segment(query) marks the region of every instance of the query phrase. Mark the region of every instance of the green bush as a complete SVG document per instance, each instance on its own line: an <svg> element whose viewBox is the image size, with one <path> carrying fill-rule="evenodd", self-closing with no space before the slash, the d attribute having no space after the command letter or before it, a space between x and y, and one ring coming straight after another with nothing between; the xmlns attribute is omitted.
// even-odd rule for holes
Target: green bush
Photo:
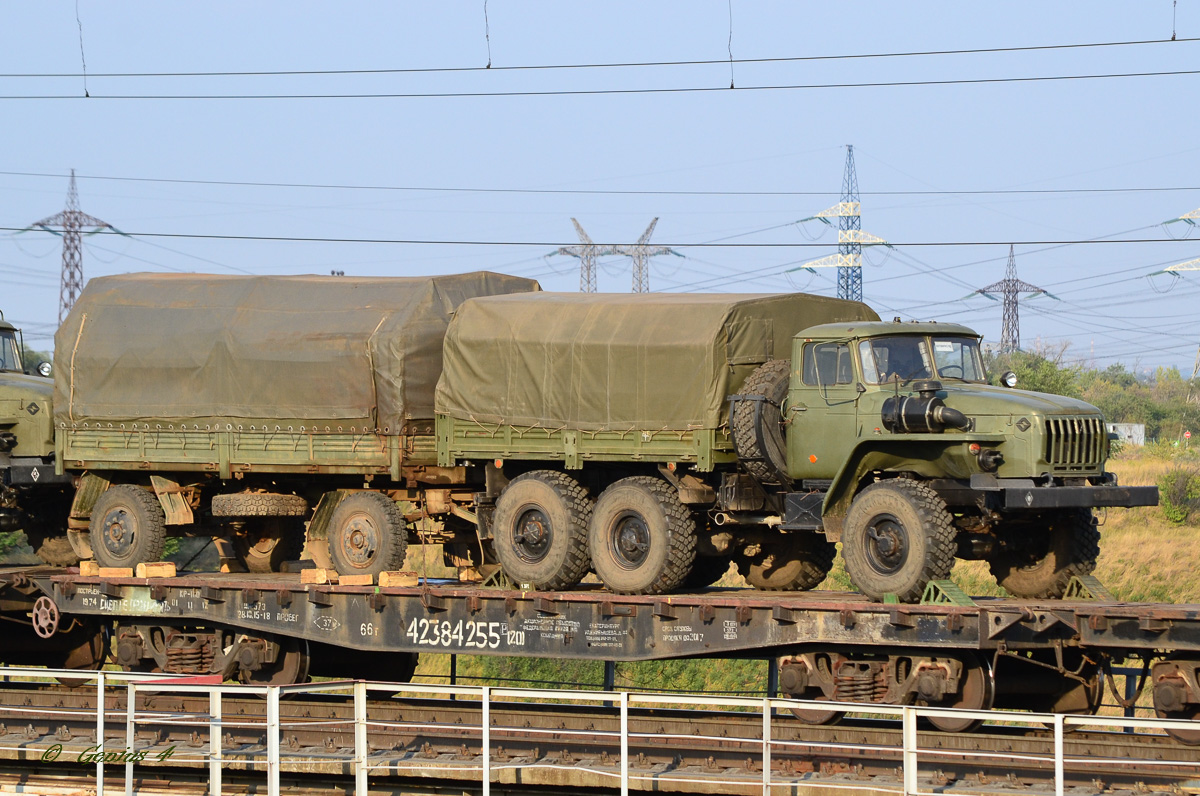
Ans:
<svg viewBox="0 0 1200 796"><path fill-rule="evenodd" d="M1200 471L1195 468L1175 466L1161 476L1158 483L1160 494L1160 504L1167 520L1174 524L1184 524L1193 513L1200 509Z"/></svg>

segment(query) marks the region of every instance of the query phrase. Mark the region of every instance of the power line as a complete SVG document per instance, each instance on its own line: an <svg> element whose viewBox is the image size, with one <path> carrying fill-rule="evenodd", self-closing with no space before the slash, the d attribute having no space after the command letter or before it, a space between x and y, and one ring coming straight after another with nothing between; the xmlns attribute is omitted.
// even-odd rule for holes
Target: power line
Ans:
<svg viewBox="0 0 1200 796"><path fill-rule="evenodd" d="M839 196L836 191L665 190L579 189L500 188L440 186L402 186L325 183L304 183L111 176L78 174L78 178L85 180L219 186L403 192L487 193L508 194L657 196L755 196L806 197ZM1200 186L1167 186L1161 187L1075 188L1053 189L1005 189L861 191L860 196L955 196L978 195L1031 195L1188 192L1200 191ZM55 173L0 170L0 175L60 179L63 175ZM773 229L790 226L794 221L765 229Z"/></svg>
<svg viewBox="0 0 1200 796"><path fill-rule="evenodd" d="M471 240L376 238L352 238L186 233L140 232L101 230L94 234L114 234L138 238L168 238L273 242L392 244L417 245L442 245L520 247L547 247L556 248L575 244L559 242L536 241ZM933 247L980 247L1006 245L1040 246L1095 245L1170 243L1195 245L1194 240L1162 238L1158 239L1128 239L1118 240L1096 239L1007 241L914 241L889 243L894 247L926 248ZM794 249L828 247L825 242L729 243L682 243L661 244L676 248L709 248ZM19 232L29 228L0 227L0 232ZM597 243L596 246L618 246L618 243Z"/></svg>
<svg viewBox="0 0 1200 796"><path fill-rule="evenodd" d="M232 77L370 75L498 72L694 66L738 64L787 63L847 60L1025 52L1101 48L1197 42L1200 38L1182 38L1007 47L942 50L748 58L700 59L695 60L532 65L393 68L365 69L202 71L192 72L134 72L88 73L86 77L97 78ZM13 79L35 78L40 79L85 77L80 73L2 73L0 78Z"/></svg>
<svg viewBox="0 0 1200 796"><path fill-rule="evenodd" d="M88 95L91 100L297 100L350 99L418 99L578 96L628 95L809 90L1010 84L1198 75L1200 70L1169 70L1162 71L1014 77L836 83L757 85L733 87L719 86L696 86L620 89L576 89L452 92L392 92L305 94L104 94ZM77 100L85 97L76 94L30 95L0 95L0 100Z"/></svg>

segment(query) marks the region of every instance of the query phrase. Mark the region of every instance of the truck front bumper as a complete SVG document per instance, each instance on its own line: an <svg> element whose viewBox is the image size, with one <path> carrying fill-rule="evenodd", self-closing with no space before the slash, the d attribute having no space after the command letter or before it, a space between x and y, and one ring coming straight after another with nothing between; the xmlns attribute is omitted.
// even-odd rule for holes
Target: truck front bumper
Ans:
<svg viewBox="0 0 1200 796"><path fill-rule="evenodd" d="M1121 507L1156 506L1159 502L1158 488L1154 486L1058 486L1060 487L1002 488L1002 508L1012 510L1087 507Z"/></svg>
<svg viewBox="0 0 1200 796"><path fill-rule="evenodd" d="M972 491L985 493L988 507L1001 510L1031 510L1065 508L1084 508L1156 506L1159 502L1159 492L1157 486L1121 486L1114 483L1076 486L1059 485L1039 486L1029 479L1000 479L985 475L974 475L969 486Z"/></svg>

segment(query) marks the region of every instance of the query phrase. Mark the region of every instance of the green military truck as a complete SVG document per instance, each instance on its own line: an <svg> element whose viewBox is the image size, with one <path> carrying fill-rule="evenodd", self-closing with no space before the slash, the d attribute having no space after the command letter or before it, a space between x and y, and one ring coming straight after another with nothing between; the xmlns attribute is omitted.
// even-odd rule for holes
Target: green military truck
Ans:
<svg viewBox="0 0 1200 796"><path fill-rule="evenodd" d="M306 531L311 556L345 574L375 574L399 566L409 542L441 542L450 565L481 574L499 565L514 582L545 590L570 589L592 570L614 592L659 593L710 584L735 562L750 584L761 589L811 589L828 574L840 539L850 579L873 599L918 600L928 582L947 577L956 557L986 559L1003 586L1017 596L1061 596L1072 576L1091 572L1098 552L1093 507L1148 505L1158 500L1154 488L1122 488L1103 470L1109 442L1098 410L1072 399L987 386L976 334L957 324L884 323L864 304L806 295L613 295L540 293L535 282L488 273L418 279L370 280L318 277L127 276L92 280L59 332L55 404L58 464L80 476L68 524L76 552L111 567L158 559L167 533L227 535L249 570L267 571L298 555Z"/></svg>
<svg viewBox="0 0 1200 796"><path fill-rule="evenodd" d="M49 372L49 364L40 363L41 375L30 372L22 357L23 341L20 331L4 319L0 312L0 532L24 531L29 544L42 559L51 564L69 565L77 562L64 536L64 528L73 493L71 477L55 472L52 396L53 381L44 374Z"/></svg>
<svg viewBox="0 0 1200 796"><path fill-rule="evenodd" d="M1121 487L1104 468L1110 442L1099 410L1075 399L987 385L977 333L957 324L883 322L864 304L806 295L596 295L539 293L480 298L464 303L450 325L436 404L439 465L487 471L487 490L476 508L480 533L511 578L543 589L569 588L591 568L614 592L657 593L710 582L735 562L750 584L763 589L810 589L826 578L840 540L847 572L857 588L874 599L919 600L930 581L948 578L956 557L987 560L998 582L1016 597L1061 597L1073 576L1091 573L1099 551L1094 507L1155 505L1155 487Z"/></svg>
<svg viewBox="0 0 1200 796"><path fill-rule="evenodd" d="M74 551L105 566L126 567L160 559L167 535L217 536L228 540L247 570L269 572L300 556L306 529L314 559L345 574L372 574L400 567L409 538L443 544L452 563L466 569L482 565L471 510L474 490L465 467L439 467L434 439L433 394L441 369L443 339L451 313L472 296L541 289L535 281L484 272L431 278L264 277L135 274L91 279L56 335L55 426L59 469L80 476L67 524Z"/></svg>

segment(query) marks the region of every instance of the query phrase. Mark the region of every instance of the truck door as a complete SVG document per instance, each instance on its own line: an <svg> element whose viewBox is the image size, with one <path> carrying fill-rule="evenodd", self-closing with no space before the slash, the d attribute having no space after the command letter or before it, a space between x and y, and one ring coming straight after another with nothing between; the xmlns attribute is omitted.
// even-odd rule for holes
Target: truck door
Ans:
<svg viewBox="0 0 1200 796"><path fill-rule="evenodd" d="M857 441L858 429L856 410L859 386L849 341L813 341L803 343L798 361L799 368L792 381L786 415L789 474L795 479L826 480L834 477Z"/></svg>

